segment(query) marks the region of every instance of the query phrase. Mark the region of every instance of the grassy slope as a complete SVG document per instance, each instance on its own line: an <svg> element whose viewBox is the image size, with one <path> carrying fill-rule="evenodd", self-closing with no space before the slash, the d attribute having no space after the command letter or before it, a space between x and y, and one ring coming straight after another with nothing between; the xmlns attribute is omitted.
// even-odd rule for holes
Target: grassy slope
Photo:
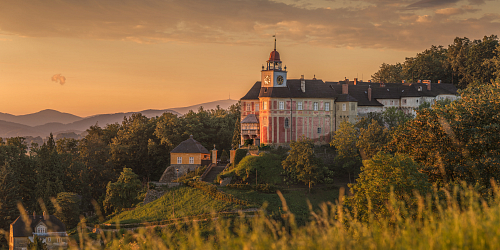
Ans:
<svg viewBox="0 0 500 250"><path fill-rule="evenodd" d="M308 199L314 210L319 209L319 205L325 202L329 201L335 204L335 202L338 198L339 193L338 188L331 186L319 187L314 188L311 194L307 194L307 188L289 191L283 194L284 197L290 210L295 216L298 223L302 225L310 218L310 211L307 203ZM253 190L240 190L225 188L223 188L224 192L231 194L238 198L247 200L257 206L261 206L265 203L267 203L267 210L270 215L276 218L277 215L279 218L283 210L282 207L282 202L277 194L270 194L260 193Z"/></svg>
<svg viewBox="0 0 500 250"><path fill-rule="evenodd" d="M150 222L160 220L174 219L172 211L173 197L172 192L175 192L175 218L181 218L187 216L198 215L207 213L234 210L242 207L232 203L216 200L197 189L189 187L182 187L171 189L167 193L157 200L139 207L134 210L122 212L105 223L120 222L121 224L143 222Z"/></svg>

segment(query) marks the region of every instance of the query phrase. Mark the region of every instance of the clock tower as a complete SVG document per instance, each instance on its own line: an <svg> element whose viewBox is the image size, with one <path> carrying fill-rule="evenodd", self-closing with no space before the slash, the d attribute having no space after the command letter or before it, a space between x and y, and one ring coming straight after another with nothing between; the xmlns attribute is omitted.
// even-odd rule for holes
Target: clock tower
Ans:
<svg viewBox="0 0 500 250"><path fill-rule="evenodd" d="M261 87L287 87L287 76L286 67L282 71L282 64L279 53L276 50L276 39L275 37L274 50L270 54L269 60L267 62L267 66L262 68L261 75Z"/></svg>

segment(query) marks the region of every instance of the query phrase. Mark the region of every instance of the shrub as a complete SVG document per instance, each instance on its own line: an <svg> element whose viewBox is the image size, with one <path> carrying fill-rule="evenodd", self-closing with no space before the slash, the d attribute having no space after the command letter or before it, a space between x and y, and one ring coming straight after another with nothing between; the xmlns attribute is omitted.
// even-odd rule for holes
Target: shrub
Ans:
<svg viewBox="0 0 500 250"><path fill-rule="evenodd" d="M241 160L246 156L247 156L248 150L244 149L237 149L235 155L234 162L234 166L238 165Z"/></svg>

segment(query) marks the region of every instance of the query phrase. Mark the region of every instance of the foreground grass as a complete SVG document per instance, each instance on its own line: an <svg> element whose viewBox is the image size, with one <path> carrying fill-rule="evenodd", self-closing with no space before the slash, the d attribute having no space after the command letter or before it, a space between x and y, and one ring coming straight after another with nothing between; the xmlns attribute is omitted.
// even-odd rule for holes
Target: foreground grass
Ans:
<svg viewBox="0 0 500 250"><path fill-rule="evenodd" d="M104 223L116 223L125 224L129 223L150 222L161 220L165 220L209 213L214 212L228 211L243 208L241 206L228 202L213 199L202 191L189 187L181 187L171 189L160 198L152 202L130 211L125 211L117 215ZM175 210L175 218L174 215L173 210Z"/></svg>
<svg viewBox="0 0 500 250"><path fill-rule="evenodd" d="M457 196L450 195L445 200L429 199L420 199L418 216L414 218L404 218L405 212L396 205L386 205L394 212L392 216L377 221L361 222L350 216L342 205L323 204L320 211L309 213L313 219L304 226L297 226L293 214L287 210L287 206L283 203L283 220L273 220L262 213L259 217L215 220L208 222L187 222L166 228L146 229L130 233L124 232L114 236L103 234L97 237L104 242L107 249L364 249L421 249L425 250L440 249L500 249L500 205L497 191L494 199L486 202L470 189ZM86 238L82 232L81 249L102 249L104 246L97 246L93 240Z"/></svg>

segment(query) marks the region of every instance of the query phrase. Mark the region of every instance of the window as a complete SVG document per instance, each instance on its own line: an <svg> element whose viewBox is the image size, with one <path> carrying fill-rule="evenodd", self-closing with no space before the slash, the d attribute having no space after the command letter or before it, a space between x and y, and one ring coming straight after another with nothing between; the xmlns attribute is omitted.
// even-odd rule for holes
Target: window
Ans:
<svg viewBox="0 0 500 250"><path fill-rule="evenodd" d="M342 111L346 111L346 105L344 102L342 105Z"/></svg>
<svg viewBox="0 0 500 250"><path fill-rule="evenodd" d="M177 164L182 164L182 157L177 157Z"/></svg>
<svg viewBox="0 0 500 250"><path fill-rule="evenodd" d="M321 128L319 128L321 127L317 128L317 133L320 134L321 134Z"/></svg>
<svg viewBox="0 0 500 250"><path fill-rule="evenodd" d="M247 111L250 111L251 109L251 104L249 103L245 106L247 106Z"/></svg>
<svg viewBox="0 0 500 250"><path fill-rule="evenodd" d="M281 101L279 103L279 108L280 110L284 110L284 103L285 102Z"/></svg>
<svg viewBox="0 0 500 250"><path fill-rule="evenodd" d="M303 103L302 102L298 102L297 105L297 110L303 110Z"/></svg>
<svg viewBox="0 0 500 250"><path fill-rule="evenodd" d="M267 103L265 100L263 103L263 109L266 110L267 110Z"/></svg>
<svg viewBox="0 0 500 250"><path fill-rule="evenodd" d="M47 237L47 242L51 242L51 238L49 237Z"/></svg>
<svg viewBox="0 0 500 250"><path fill-rule="evenodd" d="M406 99L402 99L402 104L405 105L407 104L407 100Z"/></svg>
<svg viewBox="0 0 500 250"><path fill-rule="evenodd" d="M62 242L62 238L57 238L57 242L60 243Z"/></svg>
<svg viewBox="0 0 500 250"><path fill-rule="evenodd" d="M318 109L318 104L319 103L315 102L313 104L314 111L317 111Z"/></svg>
<svg viewBox="0 0 500 250"><path fill-rule="evenodd" d="M46 228L43 226L39 226L38 228L37 226L36 232L39 233L46 233Z"/></svg>
<svg viewBox="0 0 500 250"><path fill-rule="evenodd" d="M257 102L255 105L255 111L259 111L259 105Z"/></svg>
<svg viewBox="0 0 500 250"><path fill-rule="evenodd" d="M325 104L325 111L330 111L330 104L331 103L327 102Z"/></svg>
<svg viewBox="0 0 500 250"><path fill-rule="evenodd" d="M284 123L285 128L289 128L289 119L287 118L285 118L285 125Z"/></svg>
<svg viewBox="0 0 500 250"><path fill-rule="evenodd" d="M416 103L418 103L418 99L417 98Z"/></svg>
<svg viewBox="0 0 500 250"><path fill-rule="evenodd" d="M355 111L355 103L351 103L351 111Z"/></svg>
<svg viewBox="0 0 500 250"><path fill-rule="evenodd" d="M189 164L194 164L194 157L189 157Z"/></svg>

